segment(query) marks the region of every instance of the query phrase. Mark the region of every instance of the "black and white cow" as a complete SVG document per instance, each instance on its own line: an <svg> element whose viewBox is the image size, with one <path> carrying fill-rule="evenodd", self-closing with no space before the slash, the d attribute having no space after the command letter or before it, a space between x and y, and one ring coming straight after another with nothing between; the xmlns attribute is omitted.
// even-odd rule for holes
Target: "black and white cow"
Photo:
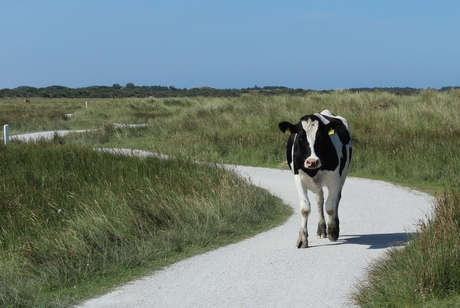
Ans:
<svg viewBox="0 0 460 308"><path fill-rule="evenodd" d="M338 207L341 196L341 191L347 175L352 153L352 143L347 120L339 116L335 116L328 109L319 113L303 116L296 125L286 122L282 122L278 124L280 130L289 135L286 154L289 166L295 177L295 184L300 198L301 227L297 244L297 248L308 248L308 240L307 222L311 209L310 202L306 191L311 190L314 194L318 205L319 219L317 232L318 238L325 238L327 234L330 241L335 242L339 236L339 228ZM328 216L326 233L326 225L323 208L324 200L323 187L327 187L328 195L325 206L326 212Z"/></svg>

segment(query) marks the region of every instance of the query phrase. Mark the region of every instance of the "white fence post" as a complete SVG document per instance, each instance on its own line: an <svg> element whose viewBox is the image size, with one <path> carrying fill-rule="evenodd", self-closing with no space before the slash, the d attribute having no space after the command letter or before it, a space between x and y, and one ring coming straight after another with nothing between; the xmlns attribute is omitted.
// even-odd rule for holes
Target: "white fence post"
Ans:
<svg viewBox="0 0 460 308"><path fill-rule="evenodd" d="M4 126L4 143L6 146L9 142L9 127L6 123Z"/></svg>

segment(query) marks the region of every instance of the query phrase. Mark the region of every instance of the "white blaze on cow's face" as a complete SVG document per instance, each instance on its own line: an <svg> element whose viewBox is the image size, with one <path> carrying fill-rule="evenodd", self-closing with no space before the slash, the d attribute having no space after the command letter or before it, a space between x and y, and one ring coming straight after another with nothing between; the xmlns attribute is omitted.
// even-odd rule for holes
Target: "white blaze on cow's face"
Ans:
<svg viewBox="0 0 460 308"><path fill-rule="evenodd" d="M316 141L316 137L319 125L319 120L306 119L308 120L301 122L303 128L306 133L306 137L308 142L309 151L310 155L306 160L304 164L305 168L312 169L316 169L321 167L321 162L319 158L315 152L314 146Z"/></svg>

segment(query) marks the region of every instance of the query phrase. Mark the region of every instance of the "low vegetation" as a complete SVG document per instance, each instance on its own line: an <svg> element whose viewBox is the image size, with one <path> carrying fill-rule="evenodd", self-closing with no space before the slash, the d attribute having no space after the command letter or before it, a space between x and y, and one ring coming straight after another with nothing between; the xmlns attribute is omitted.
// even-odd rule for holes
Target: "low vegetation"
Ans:
<svg viewBox="0 0 460 308"><path fill-rule="evenodd" d="M459 109L460 91L440 92L428 90L417 95L401 96L386 92L351 93L344 90L326 94L266 96L257 94L243 95L237 98L189 98L102 100L91 102L91 108L79 108L70 122L89 118L94 122L103 122L102 130L74 137L81 142L93 145L97 144L106 146L131 147L178 156L185 155L196 160L275 167L285 160L284 153L286 138L277 128L277 123L284 120L295 122L303 115L327 109L348 119L354 140L355 152L351 169L351 175L386 180L416 187L430 192L441 191L460 170L460 159L457 152L460 147L460 113ZM121 128L108 124L113 123L148 123L148 127L134 128Z"/></svg>
<svg viewBox="0 0 460 308"><path fill-rule="evenodd" d="M291 210L265 191L249 184L232 173L212 165L196 164L186 159L137 158L95 151L90 148L68 144L57 138L53 141L27 144L13 143L8 146L0 146L0 213L0 307L62 307L117 285L126 280L152 271L182 258L242 239L278 224L290 216Z"/></svg>
<svg viewBox="0 0 460 308"><path fill-rule="evenodd" d="M185 161L199 160L211 162L276 167L284 161L284 148L287 137L277 130L277 123L285 120L296 122L303 115L327 109L348 119L350 124L355 146L351 175L386 180L413 187L441 196L437 204L436 215L420 227L420 232L405 248L392 250L370 269L369 275L357 289L354 300L364 307L410 307L421 303L427 307L449 306L460 294L459 274L453 270L447 279L441 273L447 272L449 264L459 267L458 259L453 258L459 255L458 236L458 220L448 218L460 207L458 197L458 175L460 171L460 157L457 153L460 146L460 91L442 91L425 90L409 95L400 95L384 91L357 92L349 91L333 91L329 93L310 92L293 95L267 95L255 92L243 94L235 97L201 97L102 99L88 101L88 108L84 107L84 102L47 100L36 103L38 109L62 105L66 113L72 113L72 117L57 117L53 128L100 128L99 130L69 136L65 142L87 148L96 146L133 148L168 154ZM10 127L13 134L16 126L22 127L20 132L33 128L27 124L30 119L23 121L14 115L17 125ZM147 123L145 127L123 127L113 123ZM2 100L0 104L12 104L14 100ZM397 274L398 268L407 270Z"/></svg>
<svg viewBox="0 0 460 308"><path fill-rule="evenodd" d="M7 124L10 126L10 134L18 134L27 132L46 131L69 129L76 129L80 128L85 129L94 127L101 123L93 123L89 120L79 123L76 121L70 121L72 114L78 110L85 107L86 100L78 99L68 99L64 100L48 99L32 99L32 103L25 103L20 99L9 99L5 100L0 100L0 126Z"/></svg>
<svg viewBox="0 0 460 308"><path fill-rule="evenodd" d="M451 188L438 198L434 211L435 215L429 219L427 223L421 223L420 233L415 236L404 249L394 248L390 250L370 268L367 277L356 286L356 292L353 297L354 301L362 307L460 307L460 242L459 238L460 230L460 182L452 182Z"/></svg>

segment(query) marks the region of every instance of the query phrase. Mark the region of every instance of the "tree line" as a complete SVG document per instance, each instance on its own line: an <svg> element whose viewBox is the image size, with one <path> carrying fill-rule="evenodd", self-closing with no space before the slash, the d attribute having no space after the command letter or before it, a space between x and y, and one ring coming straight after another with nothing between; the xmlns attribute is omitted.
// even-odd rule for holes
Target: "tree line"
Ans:
<svg viewBox="0 0 460 308"><path fill-rule="evenodd" d="M185 88L181 89L174 86L137 86L132 83L127 83L124 87L119 84L114 84L111 86L92 86L80 88L72 88L56 85L39 88L28 86L22 86L12 89L5 88L0 90L0 98L25 98L29 97L52 98L103 98L154 97L184 97L207 96L217 97L222 96L238 96L245 93L259 92L265 95L287 94L304 95L313 92L328 92L334 90L328 90L320 91L301 89L294 89L282 86L268 86L260 87L256 86L248 88L238 89L219 89L208 87L203 87L187 89ZM353 92L380 91L387 91L402 95L410 95L422 90L420 89L407 87L403 88L353 88L346 90ZM460 87L442 87L440 91L448 91L460 89Z"/></svg>

